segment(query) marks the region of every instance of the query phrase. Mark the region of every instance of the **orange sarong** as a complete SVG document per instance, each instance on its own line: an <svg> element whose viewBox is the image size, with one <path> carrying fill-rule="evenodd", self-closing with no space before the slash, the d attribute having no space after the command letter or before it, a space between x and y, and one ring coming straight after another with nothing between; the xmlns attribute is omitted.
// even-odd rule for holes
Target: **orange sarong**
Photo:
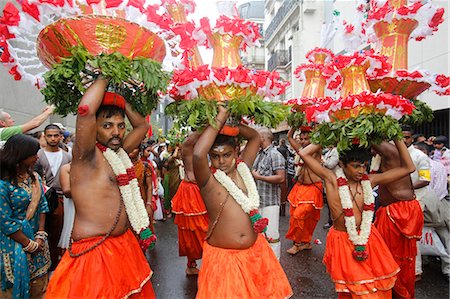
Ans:
<svg viewBox="0 0 450 299"><path fill-rule="evenodd" d="M381 207L377 210L375 225L384 239L394 258L399 265L401 270L394 288L394 294L402 298L415 298L415 293L414 289L415 285L415 259L417 252L417 241L421 239L424 220L422 211L418 200L411 200L409 201L399 201L391 204L385 207Z"/></svg>
<svg viewBox="0 0 450 299"><path fill-rule="evenodd" d="M79 257L75 258L71 258L67 250L51 278L46 294L46 298L155 298L154 290L150 281L152 273L147 261L144 256L136 238L132 232L129 230L120 236L107 238L101 245L89 252ZM72 243L72 252L76 254L90 247L100 240L103 237L92 237Z"/></svg>
<svg viewBox="0 0 450 299"><path fill-rule="evenodd" d="M288 298L292 296L293 292L286 276L272 249L263 235L259 234L255 244L249 248L244 250L219 248L209 245L206 241L204 245L203 262L199 273L197 299L222 298Z"/></svg>
<svg viewBox="0 0 450 299"><path fill-rule="evenodd" d="M335 285L335 289L341 297L350 296L353 298L391 298L391 292L396 280L396 275L399 271L399 267L392 256L390 252L376 228L372 224L372 228L366 248L368 255L368 259L361 261L356 260L353 256L354 246L346 232L335 230L333 226L328 233L323 261L331 278Z"/></svg>
<svg viewBox="0 0 450 299"><path fill-rule="evenodd" d="M289 229L286 235L286 238L292 240L296 243L307 243L311 242L312 236L315 228L320 218L320 210L323 206L322 182L307 185L297 182L288 195L288 200L290 203L290 224Z"/></svg>
<svg viewBox="0 0 450 299"><path fill-rule="evenodd" d="M203 200L200 194L200 190L196 183L188 182L183 180L180 184L177 191L172 200L172 212L176 214L174 222L178 227L179 252L179 256L186 256L190 259L196 260L202 258L203 246L208 228L209 220Z"/></svg>

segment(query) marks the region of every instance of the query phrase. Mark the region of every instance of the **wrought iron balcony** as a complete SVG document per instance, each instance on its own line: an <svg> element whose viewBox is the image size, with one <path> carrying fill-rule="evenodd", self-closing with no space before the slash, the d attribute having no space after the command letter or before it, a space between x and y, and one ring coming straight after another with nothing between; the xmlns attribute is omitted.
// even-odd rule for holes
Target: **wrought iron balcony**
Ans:
<svg viewBox="0 0 450 299"><path fill-rule="evenodd" d="M290 50L279 50L274 53L270 58L268 61L268 71L272 71L277 68L280 67L284 67L290 63L292 58L291 55L291 48L288 49Z"/></svg>
<svg viewBox="0 0 450 299"><path fill-rule="evenodd" d="M267 28L265 32L265 41L268 41L274 33L282 21L295 6L299 4L297 0L285 0L273 19Z"/></svg>

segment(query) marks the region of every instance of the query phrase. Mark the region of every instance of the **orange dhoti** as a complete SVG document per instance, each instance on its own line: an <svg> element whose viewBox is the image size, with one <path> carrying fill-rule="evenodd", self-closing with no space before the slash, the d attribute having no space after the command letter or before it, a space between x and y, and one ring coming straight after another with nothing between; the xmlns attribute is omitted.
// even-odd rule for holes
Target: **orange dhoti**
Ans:
<svg viewBox="0 0 450 299"><path fill-rule="evenodd" d="M401 270L394 288L394 294L402 298L414 298L415 274L415 259L417 252L417 240L421 239L424 220L422 211L418 200L411 200L409 201L399 201L384 207L380 207L377 212L375 225L384 239L394 258L399 265Z"/></svg>
<svg viewBox="0 0 450 299"><path fill-rule="evenodd" d="M202 266L199 273L197 299L222 298L289 298L292 294L292 289L286 276L272 249L263 235L259 234L255 244L249 248L241 250L237 249L227 249L214 247L205 242L204 249Z"/></svg>
<svg viewBox="0 0 450 299"><path fill-rule="evenodd" d="M307 185L297 182L288 195L288 200L290 203L290 224L289 229L286 235L286 238L292 240L296 243L310 243L311 241L314 230L320 218L320 210L323 206L322 182Z"/></svg>
<svg viewBox="0 0 450 299"><path fill-rule="evenodd" d="M363 261L358 261L353 257L354 245L350 240L347 232L337 231L332 227L328 233L323 261L339 295L340 298L392 298L392 289L396 280L396 276L399 271L399 267L395 261L377 229L372 224L372 229L366 247L368 254L368 258Z"/></svg>
<svg viewBox="0 0 450 299"><path fill-rule="evenodd" d="M172 212L176 214L174 222L178 227L179 251L179 256L187 256L189 260L194 260L202 258L203 244L208 228L209 220L205 206L198 187L196 183L188 182L183 180L180 184L177 191L172 200Z"/></svg>
<svg viewBox="0 0 450 299"><path fill-rule="evenodd" d="M50 281L45 298L156 298L150 280L152 272L134 234L129 230L122 235L115 237L109 237L100 245L94 249L76 258L72 258L67 251L61 260ZM103 238L101 237L93 237L72 243L72 251L74 254L79 253L91 247Z"/></svg>

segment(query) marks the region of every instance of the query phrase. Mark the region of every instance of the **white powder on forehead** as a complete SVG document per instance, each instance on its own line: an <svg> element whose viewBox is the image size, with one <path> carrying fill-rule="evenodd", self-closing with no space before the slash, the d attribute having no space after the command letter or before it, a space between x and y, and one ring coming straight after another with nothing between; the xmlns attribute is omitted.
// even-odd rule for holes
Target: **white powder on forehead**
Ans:
<svg viewBox="0 0 450 299"><path fill-rule="evenodd" d="M211 149L219 152L224 152L225 150L225 145L219 145L215 146Z"/></svg>

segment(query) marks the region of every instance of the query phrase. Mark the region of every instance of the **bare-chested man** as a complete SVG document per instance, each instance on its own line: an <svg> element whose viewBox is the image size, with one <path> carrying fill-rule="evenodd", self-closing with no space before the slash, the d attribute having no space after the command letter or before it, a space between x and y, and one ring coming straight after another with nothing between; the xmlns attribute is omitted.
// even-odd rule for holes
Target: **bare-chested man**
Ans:
<svg viewBox="0 0 450 299"><path fill-rule="evenodd" d="M227 120L228 111L220 105L216 120L217 128L209 126L204 130L194 148L194 174L211 220L207 240L204 244L203 259L198 281L198 289L197 298L289 298L292 294L292 290L285 274L264 236L255 232L260 230L253 225L249 214L244 209L257 211L259 204L259 196L250 171L248 167L252 166L260 146L260 136L255 130L243 125L239 125L240 135L249 141L241 154L242 162L238 163L238 147L234 137L217 134ZM213 169L209 169L208 152ZM256 218L259 214L252 216L255 223Z"/></svg>
<svg viewBox="0 0 450 299"><path fill-rule="evenodd" d="M414 188L410 176L407 176L394 181L390 181L380 185L378 190L380 207L377 212L375 225L384 239L394 258L400 267L400 271L395 285L393 291L395 295L401 298L414 298L415 272L415 260L417 252L417 241L422 237L422 229L424 221L423 214L419 202L415 199ZM381 156L380 172L385 172L400 166L400 160L398 150L394 145L387 142L384 142L379 145L373 145L374 150Z"/></svg>
<svg viewBox="0 0 450 299"><path fill-rule="evenodd" d="M389 183L409 175L415 169L405 145L402 141L396 140L395 144L399 153L399 166L378 174L372 174L368 177L366 173L367 166L370 156L368 150L356 147L340 154L340 160L339 165L334 172L326 168L314 157L314 153L321 150L319 145L312 144L300 151L300 155L304 162L320 177L324 180L328 202L333 220L333 226L328 233L325 252L323 261L335 285L336 292L342 296L350 296L354 298L391 298L396 275L400 270L384 241L376 228L372 224L374 205L372 189L376 185Z"/></svg>
<svg viewBox="0 0 450 299"><path fill-rule="evenodd" d="M289 229L286 235L287 239L293 240L294 244L287 252L293 256L302 250L308 250L312 249L311 242L314 230L320 218L320 211L323 207L323 192L322 179L317 175L304 163L300 163L300 169L297 175L297 182L292 189L288 196L288 200L290 204L290 224ZM311 128L307 127L303 127L299 136L299 144L293 137L295 129L291 128L288 133L288 141L296 152L310 144L310 136ZM320 152L315 152L314 156L320 163L321 157Z"/></svg>
<svg viewBox="0 0 450 299"><path fill-rule="evenodd" d="M76 213L72 235L73 240L51 279L47 294L47 298L123 298L134 294L147 298L154 298L154 293L150 280L152 273L135 236L129 228L131 223L134 229L133 219L143 220L147 216L142 198L133 191L135 177L131 162L125 152L137 148L148 129L148 125L140 114L134 111L128 103L119 95L105 92L109 81L100 77L91 85L83 96L79 104L76 126L76 138L73 149L73 159L70 176L71 193L76 209ZM125 137L125 112L134 129ZM130 213L127 203L133 200L136 205L140 201L141 209L136 209ZM121 190L129 190L133 195L127 195Z"/></svg>

